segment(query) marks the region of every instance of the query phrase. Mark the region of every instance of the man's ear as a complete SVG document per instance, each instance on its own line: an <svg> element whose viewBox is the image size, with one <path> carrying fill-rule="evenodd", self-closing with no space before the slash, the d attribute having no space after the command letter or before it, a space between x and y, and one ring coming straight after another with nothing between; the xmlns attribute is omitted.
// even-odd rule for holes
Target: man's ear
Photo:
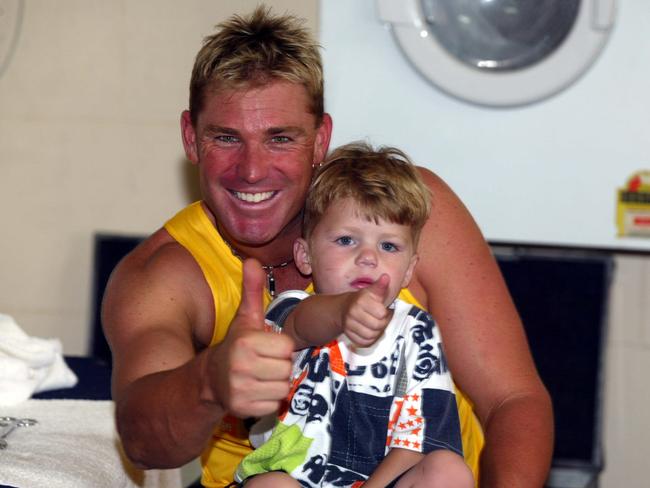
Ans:
<svg viewBox="0 0 650 488"><path fill-rule="evenodd" d="M182 112L180 123L182 140L187 159L194 164L198 164L198 151L196 143L196 134L195 129L192 123L189 111L186 110Z"/></svg>
<svg viewBox="0 0 650 488"><path fill-rule="evenodd" d="M320 165L325 158L329 147L333 125L331 116L327 113L324 113L322 121L317 130L316 138L314 144L314 151L312 164L316 166Z"/></svg>
<svg viewBox="0 0 650 488"><path fill-rule="evenodd" d="M412 278L414 270L418 260L419 260L419 256L417 254L413 254L413 255L410 260L409 265L405 274L403 281L401 285L401 288L406 288L409 284Z"/></svg>
<svg viewBox="0 0 650 488"><path fill-rule="evenodd" d="M311 275L312 269L309 251L309 246L306 240L302 238L298 238L294 243L293 250L295 264L299 271L304 275Z"/></svg>

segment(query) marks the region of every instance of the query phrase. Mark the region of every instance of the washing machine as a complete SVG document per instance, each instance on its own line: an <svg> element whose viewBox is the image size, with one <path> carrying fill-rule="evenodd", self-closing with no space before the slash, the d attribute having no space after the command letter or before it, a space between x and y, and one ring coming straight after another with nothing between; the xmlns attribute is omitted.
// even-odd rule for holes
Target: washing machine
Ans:
<svg viewBox="0 0 650 488"><path fill-rule="evenodd" d="M616 193L634 173L650 167L647 145L650 122L647 114L650 98L646 80L650 78L650 42L645 19L650 18L650 2L644 0L326 0L320 2L319 37L323 50L326 108L334 119L333 146L356 140L402 148L417 163L439 174L462 199L489 240L499 242L649 251L650 240L618 236L616 221Z"/></svg>
<svg viewBox="0 0 650 488"><path fill-rule="evenodd" d="M422 75L443 91L467 101L490 106L513 106L537 102L567 87L582 74L598 57L610 34L615 19L615 0L378 0L377 5L379 19L389 25L397 41L407 57Z"/></svg>

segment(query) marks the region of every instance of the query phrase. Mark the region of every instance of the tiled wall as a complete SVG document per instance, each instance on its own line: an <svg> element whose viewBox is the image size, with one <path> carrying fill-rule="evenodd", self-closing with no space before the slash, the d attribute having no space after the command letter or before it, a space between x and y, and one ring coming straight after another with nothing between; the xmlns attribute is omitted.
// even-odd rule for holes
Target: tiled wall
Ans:
<svg viewBox="0 0 650 488"><path fill-rule="evenodd" d="M650 460L650 263L650 257L632 256L619 256L616 261L616 269L610 304L609 335L607 351L605 387L604 436L605 470L601 478L601 488L645 488L649 486L648 467Z"/></svg>

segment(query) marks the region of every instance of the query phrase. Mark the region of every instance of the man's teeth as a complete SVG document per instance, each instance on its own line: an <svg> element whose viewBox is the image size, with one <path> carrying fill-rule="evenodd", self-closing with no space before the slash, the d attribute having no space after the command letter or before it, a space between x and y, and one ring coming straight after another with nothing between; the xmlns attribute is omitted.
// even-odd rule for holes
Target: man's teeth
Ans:
<svg viewBox="0 0 650 488"><path fill-rule="evenodd" d="M269 199L273 196L274 192L268 191L269 192L252 193L234 192L235 196L239 199L247 202L256 203Z"/></svg>

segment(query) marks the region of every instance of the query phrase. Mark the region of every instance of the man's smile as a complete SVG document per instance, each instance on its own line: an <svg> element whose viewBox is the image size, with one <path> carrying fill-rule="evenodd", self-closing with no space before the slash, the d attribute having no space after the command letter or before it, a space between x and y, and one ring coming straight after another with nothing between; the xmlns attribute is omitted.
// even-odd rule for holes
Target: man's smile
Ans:
<svg viewBox="0 0 650 488"><path fill-rule="evenodd" d="M252 193L248 192L232 191L231 193L237 198L246 202L251 203L258 203L267 200L271 198L275 195L276 191L269 191Z"/></svg>

